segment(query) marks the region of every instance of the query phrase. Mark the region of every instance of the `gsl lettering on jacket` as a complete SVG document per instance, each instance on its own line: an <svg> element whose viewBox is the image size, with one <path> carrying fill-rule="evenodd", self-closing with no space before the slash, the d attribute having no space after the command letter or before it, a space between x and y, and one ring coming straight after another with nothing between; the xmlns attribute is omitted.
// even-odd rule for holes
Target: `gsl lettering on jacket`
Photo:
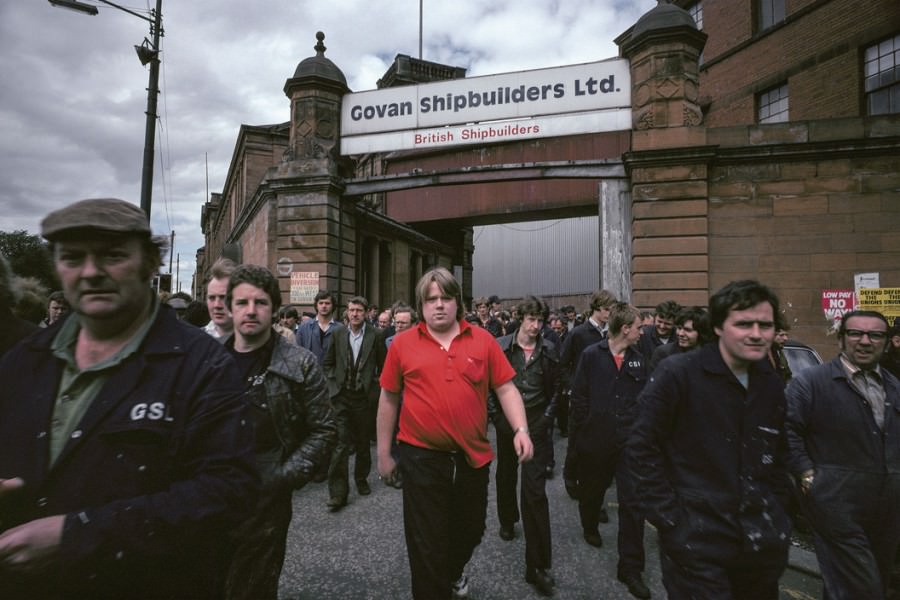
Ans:
<svg viewBox="0 0 900 600"><path fill-rule="evenodd" d="M151 403L136 403L131 410L130 415L131 420L136 421L146 419L155 421L162 420L172 422L173 418L168 411L168 406L162 402L155 402Z"/></svg>

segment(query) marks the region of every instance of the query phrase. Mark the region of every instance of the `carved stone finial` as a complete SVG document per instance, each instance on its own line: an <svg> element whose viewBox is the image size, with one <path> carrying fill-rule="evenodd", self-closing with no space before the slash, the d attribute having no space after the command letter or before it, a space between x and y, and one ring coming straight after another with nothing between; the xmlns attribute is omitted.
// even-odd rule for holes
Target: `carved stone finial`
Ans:
<svg viewBox="0 0 900 600"><path fill-rule="evenodd" d="M317 56L324 56L324 52L326 51L326 47L323 42L325 37L323 32L320 31L316 33L317 43L314 47L317 53Z"/></svg>

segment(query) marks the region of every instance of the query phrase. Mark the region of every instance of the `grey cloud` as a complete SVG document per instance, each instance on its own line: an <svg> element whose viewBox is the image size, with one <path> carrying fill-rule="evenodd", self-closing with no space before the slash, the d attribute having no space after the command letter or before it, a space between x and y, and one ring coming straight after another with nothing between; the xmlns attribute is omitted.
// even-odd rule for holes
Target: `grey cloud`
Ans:
<svg viewBox="0 0 900 600"><path fill-rule="evenodd" d="M160 113L154 186L153 228L160 233L175 228L183 285L189 285L195 250L204 243L199 226L200 208L206 200L205 153L209 158L210 192L221 191L240 125L286 122L289 106L281 88L302 59L314 55L315 31L325 31L327 55L344 73L353 91L372 89L398 52L418 56L418 4L383 0L343 0L335 3L270 0L255 4L237 0L207 2L164 0ZM131 47L149 35L147 23L103 5L98 16L89 17L56 8L41 0L0 2L0 149L0 229L24 229L37 232L40 219L51 210L75 199L101 195L119 196L137 203L139 198L148 71L140 65ZM612 40L655 4L655 0L468 0L464 2L425 2L423 58L468 68L470 76L561 65L605 58L617 54ZM147 7L148 2L130 2L129 6Z"/></svg>

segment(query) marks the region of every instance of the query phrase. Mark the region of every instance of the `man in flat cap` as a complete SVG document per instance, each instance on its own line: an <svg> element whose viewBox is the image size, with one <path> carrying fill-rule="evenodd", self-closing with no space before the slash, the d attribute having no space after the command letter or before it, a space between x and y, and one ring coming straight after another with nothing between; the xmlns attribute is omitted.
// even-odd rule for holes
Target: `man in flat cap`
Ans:
<svg viewBox="0 0 900 600"><path fill-rule="evenodd" d="M0 362L0 553L0 597L116 597L195 598L220 596L225 563L225 533L252 512L260 485L253 460L253 438L247 406L240 398L235 365L222 346L202 331L178 320L171 308L159 303L150 287L151 275L160 267L162 243L152 236L147 218L135 205L116 199L83 200L46 216L41 233L50 242L55 266L73 314L58 327L45 329L6 354Z"/></svg>

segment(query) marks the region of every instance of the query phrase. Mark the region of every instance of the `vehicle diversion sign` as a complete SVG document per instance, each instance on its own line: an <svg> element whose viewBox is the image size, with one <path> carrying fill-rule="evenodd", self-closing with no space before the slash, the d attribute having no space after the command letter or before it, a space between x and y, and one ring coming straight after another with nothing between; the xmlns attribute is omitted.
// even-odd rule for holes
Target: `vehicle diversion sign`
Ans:
<svg viewBox="0 0 900 600"><path fill-rule="evenodd" d="M341 154L352 154L487 143L631 129L630 73L628 60L612 59L599 62L382 89L344 95L342 104Z"/></svg>

